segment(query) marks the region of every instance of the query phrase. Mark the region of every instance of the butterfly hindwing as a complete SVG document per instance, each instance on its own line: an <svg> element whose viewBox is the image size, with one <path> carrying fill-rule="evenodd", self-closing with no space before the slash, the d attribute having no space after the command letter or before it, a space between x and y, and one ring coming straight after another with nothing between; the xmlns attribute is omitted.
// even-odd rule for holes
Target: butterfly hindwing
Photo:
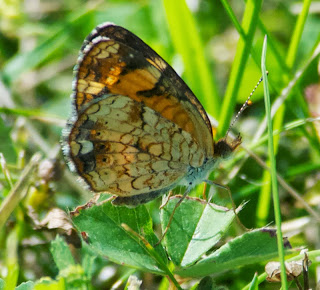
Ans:
<svg viewBox="0 0 320 290"><path fill-rule="evenodd" d="M79 174L94 191L101 192L111 192L119 196L125 197L163 190L167 188L171 188L178 183L180 179L186 175L189 166L199 167L203 164L205 153L193 140L189 133L181 131L179 127L142 103L133 100L127 96L117 95L105 95L101 98L92 101L79 113L78 120L74 123L69 135L70 157Z"/></svg>

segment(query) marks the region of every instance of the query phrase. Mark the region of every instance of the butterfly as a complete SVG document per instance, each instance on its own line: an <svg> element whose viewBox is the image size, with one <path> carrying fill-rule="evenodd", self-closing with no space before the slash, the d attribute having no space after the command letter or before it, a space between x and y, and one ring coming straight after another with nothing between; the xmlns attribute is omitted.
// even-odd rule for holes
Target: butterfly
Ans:
<svg viewBox="0 0 320 290"><path fill-rule="evenodd" d="M72 99L72 114L63 133L63 151L69 162L70 169L78 174L93 192L102 193L111 193L116 198L111 202L116 205L135 206L148 202L169 191L179 185L187 186L185 196L193 186L207 179L210 172L216 167L220 160L230 155L241 143L240 137L229 143L224 138L214 142L211 124L204 108L189 88L168 63L138 37L124 28L111 23L103 23L95 28L84 41L80 51L78 61L74 69L74 75Z"/></svg>

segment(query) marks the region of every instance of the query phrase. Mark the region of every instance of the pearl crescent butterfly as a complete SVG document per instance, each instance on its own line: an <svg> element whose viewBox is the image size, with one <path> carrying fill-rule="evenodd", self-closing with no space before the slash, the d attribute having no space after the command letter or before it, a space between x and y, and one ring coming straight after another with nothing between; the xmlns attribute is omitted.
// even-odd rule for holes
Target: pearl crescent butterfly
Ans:
<svg viewBox="0 0 320 290"><path fill-rule="evenodd" d="M135 206L154 199L179 185L186 185L188 190L198 183L204 181L220 160L230 154L241 142L240 137L229 144L224 138L214 143L210 121L202 105L188 87L167 62L138 37L126 29L111 23L105 23L96 27L85 40L81 48L77 64L74 69L75 76L73 84L72 103L72 115L64 131L63 144L64 153L69 161L69 167L80 176L92 191L110 193L116 196L112 203L118 205Z"/></svg>

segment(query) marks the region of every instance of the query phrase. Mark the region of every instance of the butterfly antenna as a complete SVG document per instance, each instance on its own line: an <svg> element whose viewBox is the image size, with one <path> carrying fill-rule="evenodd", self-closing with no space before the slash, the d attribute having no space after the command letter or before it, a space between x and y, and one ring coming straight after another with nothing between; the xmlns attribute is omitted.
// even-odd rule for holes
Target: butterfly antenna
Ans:
<svg viewBox="0 0 320 290"><path fill-rule="evenodd" d="M230 125L225 135L225 137L226 139L228 135L233 126L238 119L241 114L242 114L244 110L252 104L251 99L252 96L255 91L261 82L262 82L263 78L264 77L261 77L256 85L245 102L242 106L233 120ZM267 74L268 76L268 72L267 70Z"/></svg>

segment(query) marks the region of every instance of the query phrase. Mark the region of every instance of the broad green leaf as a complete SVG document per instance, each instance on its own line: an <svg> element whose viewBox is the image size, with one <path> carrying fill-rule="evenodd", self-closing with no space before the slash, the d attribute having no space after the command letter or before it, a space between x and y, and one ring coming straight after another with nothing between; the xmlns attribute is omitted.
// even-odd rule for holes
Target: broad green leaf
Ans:
<svg viewBox="0 0 320 290"><path fill-rule="evenodd" d="M86 276L84 272L84 269L79 265L70 265L69 267L61 271L59 271L59 276L57 277L64 278L65 280L66 289L73 289L84 290L88 289L89 283L89 281Z"/></svg>
<svg viewBox="0 0 320 290"><path fill-rule="evenodd" d="M96 256L88 255L90 254L86 253L83 258L82 261L82 266L84 270L85 274L88 279L91 279L92 277L93 267L94 261L96 258Z"/></svg>
<svg viewBox="0 0 320 290"><path fill-rule="evenodd" d="M74 260L68 246L63 240L60 236L57 236L55 240L51 242L51 249L50 249L54 259L55 263L60 271L62 271L66 269L70 266L75 264Z"/></svg>
<svg viewBox="0 0 320 290"><path fill-rule="evenodd" d="M33 290L35 285L36 284L32 281L29 281L22 283L14 289L17 290ZM5 288L1 288L1 284L0 287L0 289L3 289Z"/></svg>
<svg viewBox="0 0 320 290"><path fill-rule="evenodd" d="M166 245L168 253L173 262L177 265L184 267L188 266L196 262L203 254L214 246L218 242L233 220L235 216L234 212L225 208L219 207L202 200L187 197L177 209L174 215L173 220L165 237ZM180 200L180 197L171 198L171 199L161 212L163 231L166 226L176 203Z"/></svg>
<svg viewBox="0 0 320 290"><path fill-rule="evenodd" d="M120 225L124 223L129 226L132 230L141 235L153 246L158 240L153 232L152 227L152 221L145 207L141 206L131 209L124 207L118 207L112 206L109 202L99 206L95 206L81 211L79 215L73 217L73 221L77 229L81 232L85 232L88 237L88 243L94 253L106 257L116 263L129 266L143 270L160 274L164 274L156 261L150 254L142 241L138 241ZM166 261L166 254L160 246L155 248L159 255Z"/></svg>
<svg viewBox="0 0 320 290"><path fill-rule="evenodd" d="M52 242L51 247L51 252L53 256L55 262L59 270L58 278L63 278L67 289L87 289L89 283L89 279L81 265L76 265L73 258L68 246L61 237L57 236L57 238Z"/></svg>
<svg viewBox="0 0 320 290"><path fill-rule="evenodd" d="M206 258L203 259L196 264L187 268L177 270L175 273L183 277L201 277L205 275L209 275L222 272L242 266L254 263L258 263L277 256L277 242L275 232L270 230L259 229L243 234L243 235L232 240L211 254Z"/></svg>
<svg viewBox="0 0 320 290"><path fill-rule="evenodd" d="M195 289L198 290L209 290L216 289L217 286L214 282L213 278L209 276L207 276L201 279L201 280Z"/></svg>

